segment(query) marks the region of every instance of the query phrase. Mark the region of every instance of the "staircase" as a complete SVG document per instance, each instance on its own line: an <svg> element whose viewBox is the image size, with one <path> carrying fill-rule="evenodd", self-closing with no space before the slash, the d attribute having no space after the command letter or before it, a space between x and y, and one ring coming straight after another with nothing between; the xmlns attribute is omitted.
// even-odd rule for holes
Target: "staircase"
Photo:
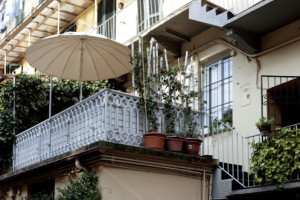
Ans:
<svg viewBox="0 0 300 200"><path fill-rule="evenodd" d="M216 169L214 173L213 185L219 187L213 187L212 190L212 199L215 200L226 200L229 195L235 190L245 189L245 186L242 186L241 183L248 186L248 187L252 187L255 186L255 183L252 175L245 171L243 171L243 167L240 165L233 165L230 163L224 163L220 162L219 164L219 168ZM238 182L237 180L232 177L240 177ZM222 169L226 168L229 170L224 170Z"/></svg>
<svg viewBox="0 0 300 200"><path fill-rule="evenodd" d="M204 0L197 0L190 5L189 10L189 19L197 21L218 27L223 27L230 18L234 17L234 14L229 11L225 10L225 9L212 4L207 2Z"/></svg>

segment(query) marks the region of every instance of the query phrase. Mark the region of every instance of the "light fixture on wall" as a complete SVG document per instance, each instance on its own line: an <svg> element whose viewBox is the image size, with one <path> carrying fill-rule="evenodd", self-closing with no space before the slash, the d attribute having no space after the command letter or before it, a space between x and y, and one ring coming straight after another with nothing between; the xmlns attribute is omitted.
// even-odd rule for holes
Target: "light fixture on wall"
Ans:
<svg viewBox="0 0 300 200"><path fill-rule="evenodd" d="M122 2L119 2L118 4L118 8L121 9L123 9L124 5Z"/></svg>

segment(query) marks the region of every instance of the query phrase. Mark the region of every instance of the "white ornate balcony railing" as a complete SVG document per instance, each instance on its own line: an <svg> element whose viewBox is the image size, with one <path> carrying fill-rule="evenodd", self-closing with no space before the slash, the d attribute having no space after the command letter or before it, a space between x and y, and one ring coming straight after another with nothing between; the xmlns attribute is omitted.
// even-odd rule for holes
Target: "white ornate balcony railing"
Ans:
<svg viewBox="0 0 300 200"><path fill-rule="evenodd" d="M217 5L227 10L231 11L235 15L240 13L263 1L265 0L207 0L207 1Z"/></svg>
<svg viewBox="0 0 300 200"><path fill-rule="evenodd" d="M145 130L144 116L137 106L139 98L129 94L108 89L104 89L79 103L67 109L45 121L17 135L14 147L14 159L13 168L14 170L22 168L41 161L87 145L97 141L106 141L135 146L143 146L143 134ZM156 114L162 125L158 128L160 132L164 132L164 123L163 104L160 104L161 111ZM182 109L178 108L177 115L178 120L176 124L177 131L182 128L182 121L180 117ZM194 112L194 121L199 131L200 129L200 121L201 117L199 112Z"/></svg>

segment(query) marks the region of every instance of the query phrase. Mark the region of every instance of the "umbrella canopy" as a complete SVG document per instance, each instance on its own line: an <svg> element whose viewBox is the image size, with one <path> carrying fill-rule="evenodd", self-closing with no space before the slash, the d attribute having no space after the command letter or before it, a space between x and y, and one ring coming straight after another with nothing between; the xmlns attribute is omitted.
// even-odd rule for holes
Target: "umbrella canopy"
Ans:
<svg viewBox="0 0 300 200"><path fill-rule="evenodd" d="M69 32L64 34L47 37L40 40L28 48L25 56L30 65L39 70L40 72L51 75L50 79L49 112L49 117L51 117L52 85L52 76L60 78L81 81L80 88L80 102L82 99L82 81L87 81L104 80L112 78L116 78L131 71L130 58L130 50L125 46L98 34Z"/></svg>
<svg viewBox="0 0 300 200"><path fill-rule="evenodd" d="M26 53L26 58L30 65L42 72L59 78L83 81L104 80L112 78L116 78L131 71L130 58L130 52L129 48L123 45L98 34L69 32L61 35L56 35L44 38L29 47Z"/></svg>

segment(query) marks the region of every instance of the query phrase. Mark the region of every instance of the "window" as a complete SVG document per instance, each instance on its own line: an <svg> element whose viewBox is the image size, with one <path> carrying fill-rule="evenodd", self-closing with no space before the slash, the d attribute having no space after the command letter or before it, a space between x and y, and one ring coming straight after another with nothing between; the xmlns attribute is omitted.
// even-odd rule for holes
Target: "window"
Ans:
<svg viewBox="0 0 300 200"><path fill-rule="evenodd" d="M202 98L206 103L204 106L204 112L208 113L214 117L220 120L227 114L232 111L233 94L232 91L232 57L226 57L224 58L205 67L204 66L203 72L201 76L201 82L203 90Z"/></svg>
<svg viewBox="0 0 300 200"><path fill-rule="evenodd" d="M112 39L115 39L115 15L114 17L116 10L116 1L114 0L102 0L98 5L98 19L97 21L99 26L97 32L98 30L98 33Z"/></svg>
<svg viewBox="0 0 300 200"><path fill-rule="evenodd" d="M138 0L138 32L142 31L143 30L157 22L161 17L161 0Z"/></svg>

